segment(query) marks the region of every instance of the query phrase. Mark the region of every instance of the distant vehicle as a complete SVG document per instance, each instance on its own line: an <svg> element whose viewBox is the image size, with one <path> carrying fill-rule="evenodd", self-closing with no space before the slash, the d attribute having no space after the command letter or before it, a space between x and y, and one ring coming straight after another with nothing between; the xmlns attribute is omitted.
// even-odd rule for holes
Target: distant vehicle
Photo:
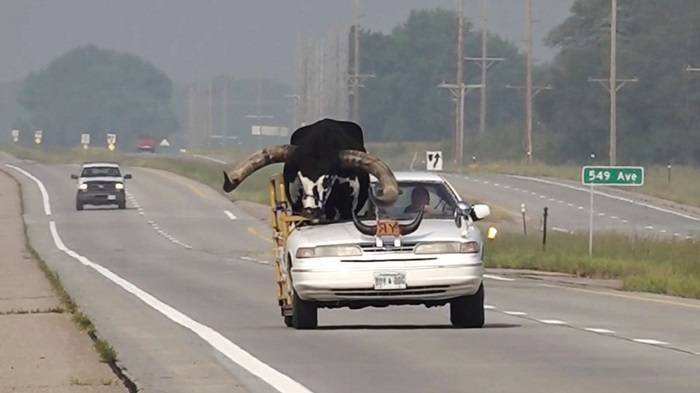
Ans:
<svg viewBox="0 0 700 393"><path fill-rule="evenodd" d="M317 324L317 309L342 307L355 308L401 305L450 306L450 318L453 326L463 328L481 328L484 324L483 252L485 243L479 230L473 223L488 216L490 212L489 206L480 204L470 205L463 202L452 186L440 175L429 173L396 172L400 193L399 200L392 206L380 209L383 217L391 217L395 223L410 221L423 209L424 218L416 231L404 236L380 235L380 226L376 224L375 208L370 200L357 217L347 221L320 225L302 225L292 229L283 247L284 257L279 269L292 303L282 308L286 324L298 328L314 328ZM376 178L371 187L376 187Z"/></svg>
<svg viewBox="0 0 700 393"><path fill-rule="evenodd" d="M156 143L156 142L153 138L146 136L142 136L137 139L137 147L138 151L155 153Z"/></svg>
<svg viewBox="0 0 700 393"><path fill-rule="evenodd" d="M120 209L126 209L125 185L124 180L133 178L130 174L122 175L119 165L115 163L103 162L87 162L82 165L80 175L71 174L71 178L78 181L76 200L76 210L81 211L85 205L115 205Z"/></svg>

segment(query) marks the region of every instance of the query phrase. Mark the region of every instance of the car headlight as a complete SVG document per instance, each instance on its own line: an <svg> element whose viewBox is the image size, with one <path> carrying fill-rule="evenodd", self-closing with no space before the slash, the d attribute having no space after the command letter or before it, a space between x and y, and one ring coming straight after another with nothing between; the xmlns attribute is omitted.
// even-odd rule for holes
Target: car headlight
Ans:
<svg viewBox="0 0 700 393"><path fill-rule="evenodd" d="M421 243L416 246L414 252L416 254L456 254L461 253L472 254L480 252L480 246L478 242L474 241L470 241L468 242L441 242Z"/></svg>
<svg viewBox="0 0 700 393"><path fill-rule="evenodd" d="M123 190L124 188L124 184L122 183L115 183L115 189L118 190Z"/></svg>
<svg viewBox="0 0 700 393"><path fill-rule="evenodd" d="M88 186L87 183L83 183L78 186L79 191L80 190L87 190Z"/></svg>
<svg viewBox="0 0 700 393"><path fill-rule="evenodd" d="M335 246L304 247L302 247L297 249L296 258L308 258L331 257L361 256L362 252L359 246L349 245L339 245Z"/></svg>

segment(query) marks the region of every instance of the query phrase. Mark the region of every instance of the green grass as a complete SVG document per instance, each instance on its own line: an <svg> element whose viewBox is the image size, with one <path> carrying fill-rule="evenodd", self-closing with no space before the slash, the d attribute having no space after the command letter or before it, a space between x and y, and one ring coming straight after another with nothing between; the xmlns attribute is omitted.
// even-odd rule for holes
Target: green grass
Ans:
<svg viewBox="0 0 700 393"><path fill-rule="evenodd" d="M588 258L588 238L586 234L574 235L551 233L548 238L547 252L542 250L541 238L534 236L527 236L505 233L488 246L487 267L527 269L569 273L582 277L618 279L623 280L624 290L649 292L700 299L700 242L685 240L671 240L635 237L611 233L597 235L594 239L594 258Z"/></svg>

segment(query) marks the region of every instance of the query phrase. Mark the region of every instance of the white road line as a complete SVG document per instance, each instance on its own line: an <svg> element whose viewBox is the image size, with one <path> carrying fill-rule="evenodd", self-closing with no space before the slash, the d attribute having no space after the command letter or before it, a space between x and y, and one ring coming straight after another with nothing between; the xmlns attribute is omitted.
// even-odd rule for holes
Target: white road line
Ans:
<svg viewBox="0 0 700 393"><path fill-rule="evenodd" d="M484 307L484 309L489 310L494 310L497 308L494 306L485 304Z"/></svg>
<svg viewBox="0 0 700 393"><path fill-rule="evenodd" d="M199 158L221 164L227 164L227 162L222 160L211 157L204 155L197 154L193 154L193 156Z"/></svg>
<svg viewBox="0 0 700 393"><path fill-rule="evenodd" d="M174 322L190 330L226 357L246 370L261 379L281 393L312 393L309 389L261 361L213 329L196 321L111 271L66 247L59 235L54 221L49 221L50 231L57 248L82 264L93 269L104 277Z"/></svg>
<svg viewBox="0 0 700 393"><path fill-rule="evenodd" d="M628 223L629 221L625 219L620 220L624 223Z"/></svg>
<svg viewBox="0 0 700 393"><path fill-rule="evenodd" d="M515 316L525 316L529 315L525 312L517 311L503 311L503 313L508 315Z"/></svg>
<svg viewBox="0 0 700 393"><path fill-rule="evenodd" d="M684 238L687 240L692 240L693 238L693 237L689 235Z"/></svg>
<svg viewBox="0 0 700 393"><path fill-rule="evenodd" d="M510 189L511 187L507 185L503 185L503 188L506 189Z"/></svg>
<svg viewBox="0 0 700 393"><path fill-rule="evenodd" d="M45 215L49 216L52 214L51 209L50 199L47 191L44 185L40 180L30 173L19 167L10 164L6 164L6 166L19 172L35 182L39 188L42 198Z"/></svg>
<svg viewBox="0 0 700 393"><path fill-rule="evenodd" d="M613 195L599 191L594 191L595 194L617 200L656 210L661 212L674 215L694 221L700 222L700 218L668 209L642 202L636 201L632 199ZM514 175L509 175L509 176L523 180L528 180L567 188L587 193L590 193L589 189L547 180L524 176Z"/></svg>
<svg viewBox="0 0 700 393"><path fill-rule="evenodd" d="M552 230L558 232L562 233L566 233L568 234L572 232L568 230L563 228L556 227L552 227Z"/></svg>
<svg viewBox="0 0 700 393"><path fill-rule="evenodd" d="M515 281L517 280L511 278L503 277L496 275L488 274L484 274L483 277L486 278L499 281L506 281L510 282Z"/></svg>
<svg viewBox="0 0 700 393"><path fill-rule="evenodd" d="M645 226L644 229L651 230L655 229L654 228L653 226Z"/></svg>
<svg viewBox="0 0 700 393"><path fill-rule="evenodd" d="M540 195L539 198L544 199L547 197L544 195Z"/></svg>
<svg viewBox="0 0 700 393"><path fill-rule="evenodd" d="M494 186L499 187L500 187L500 184L498 183L494 183Z"/></svg>
<svg viewBox="0 0 700 393"><path fill-rule="evenodd" d="M667 233L667 230L665 229L663 229L658 232L662 233Z"/></svg>
<svg viewBox="0 0 700 393"><path fill-rule="evenodd" d="M237 218L233 213L227 210L224 210L224 212L228 217L228 218L232 220L236 220Z"/></svg>
<svg viewBox="0 0 700 393"><path fill-rule="evenodd" d="M255 258L248 257L246 256L241 256L240 259L248 261L255 261Z"/></svg>
<svg viewBox="0 0 700 393"><path fill-rule="evenodd" d="M552 202L557 202L556 199L552 198L549 198L549 201Z"/></svg>
<svg viewBox="0 0 700 393"><path fill-rule="evenodd" d="M537 320L540 322L544 324L553 325L568 325L568 323L564 321L551 319L545 319L543 320Z"/></svg>
<svg viewBox="0 0 700 393"><path fill-rule="evenodd" d="M575 205L572 203L567 203L567 204L569 207L573 207Z"/></svg>
<svg viewBox="0 0 700 393"><path fill-rule="evenodd" d="M598 213L598 216L602 217L606 216L606 214L601 212L602 213Z"/></svg>
<svg viewBox="0 0 700 393"><path fill-rule="evenodd" d="M675 237L679 237L682 235L679 233L674 233L673 236Z"/></svg>
<svg viewBox="0 0 700 393"><path fill-rule="evenodd" d="M578 210L584 210L584 207L582 206L578 206Z"/></svg>
<svg viewBox="0 0 700 393"><path fill-rule="evenodd" d="M632 339L632 341L639 343L653 345L667 345L670 344L666 342L653 339Z"/></svg>
<svg viewBox="0 0 700 393"><path fill-rule="evenodd" d="M611 219L617 220L619 218L616 216L610 216L610 220Z"/></svg>
<svg viewBox="0 0 700 393"><path fill-rule="evenodd" d="M535 192L531 192L531 195L537 195L537 193Z"/></svg>
<svg viewBox="0 0 700 393"><path fill-rule="evenodd" d="M601 328L584 328L584 330L595 333L600 334L615 334L615 331L610 330Z"/></svg>

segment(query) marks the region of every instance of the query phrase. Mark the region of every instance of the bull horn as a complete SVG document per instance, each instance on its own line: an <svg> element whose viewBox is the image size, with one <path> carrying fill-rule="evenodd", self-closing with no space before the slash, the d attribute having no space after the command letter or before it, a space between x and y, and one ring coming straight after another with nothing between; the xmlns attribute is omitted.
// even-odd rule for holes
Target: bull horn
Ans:
<svg viewBox="0 0 700 393"><path fill-rule="evenodd" d="M361 222L357 217L354 210L352 212L352 216L353 222L357 230L361 233L365 235L371 236L375 236L376 234L376 227L374 226L367 225Z"/></svg>
<svg viewBox="0 0 700 393"><path fill-rule="evenodd" d="M378 158L364 152L356 150L344 150L339 153L339 157L342 167L356 169L360 169L373 175L378 179L380 186L374 199L377 204L385 206L391 205L397 201L399 194L399 189L397 181L392 171L387 164Z"/></svg>
<svg viewBox="0 0 700 393"><path fill-rule="evenodd" d="M422 221L424 214L424 209L421 209L418 213L414 220L411 223L403 225L399 225L400 227L400 234L403 236L410 234L416 231L419 227Z"/></svg>
<svg viewBox="0 0 700 393"><path fill-rule="evenodd" d="M278 145L265 148L251 155L242 162L232 169L228 171L224 171L224 181L223 190L228 193L234 190L249 176L256 171L268 165L276 163L285 162L296 147L291 145Z"/></svg>

